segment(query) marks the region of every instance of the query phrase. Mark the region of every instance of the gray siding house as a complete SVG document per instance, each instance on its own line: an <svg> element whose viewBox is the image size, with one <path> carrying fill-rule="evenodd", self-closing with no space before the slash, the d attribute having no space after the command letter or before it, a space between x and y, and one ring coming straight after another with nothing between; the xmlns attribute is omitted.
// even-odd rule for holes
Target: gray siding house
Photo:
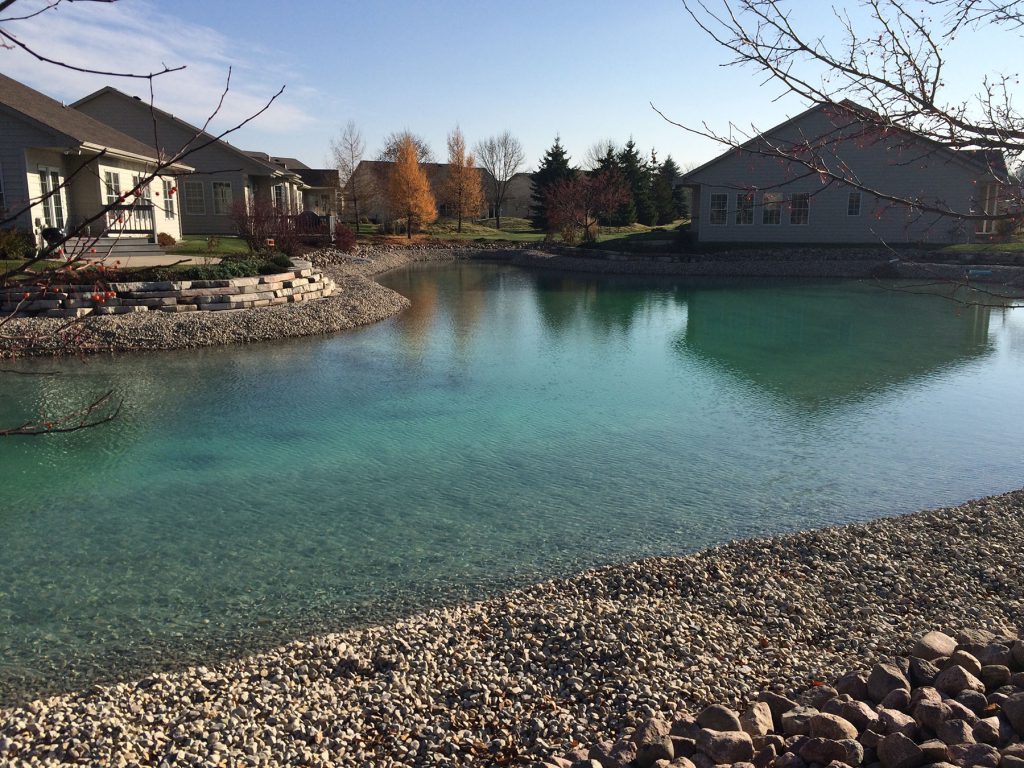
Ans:
<svg viewBox="0 0 1024 768"><path fill-rule="evenodd" d="M181 183L181 225L183 234L236 234L236 228L230 216L235 201L269 200L284 213L296 213L302 210L302 191L306 186L297 172L254 156L222 140L215 140L210 144L192 152L187 159L197 172ZM214 138L200 129L135 97L130 96L111 87L105 87L71 105L77 110L141 141L153 142L154 120L161 151L173 155L187 144L200 145Z"/></svg>
<svg viewBox="0 0 1024 768"><path fill-rule="evenodd" d="M49 228L71 231L81 228L90 235L154 240L160 232L177 238L181 235L175 177L192 169L183 163L177 164L145 186L139 182L151 175L159 161L154 147L110 127L4 75L0 75L0 219L2 226L32 233L41 246L41 230Z"/></svg>
<svg viewBox="0 0 1024 768"><path fill-rule="evenodd" d="M871 133L846 110L826 106L816 106L685 174L681 183L691 190L692 224L698 243L956 243L987 239L995 232L992 220L962 220L950 213L995 213L1000 186L999 179L1006 176L1002 155L949 149L901 129ZM837 181L787 157L795 157L847 179L858 179L858 187ZM893 201L881 195L899 198L916 204Z"/></svg>

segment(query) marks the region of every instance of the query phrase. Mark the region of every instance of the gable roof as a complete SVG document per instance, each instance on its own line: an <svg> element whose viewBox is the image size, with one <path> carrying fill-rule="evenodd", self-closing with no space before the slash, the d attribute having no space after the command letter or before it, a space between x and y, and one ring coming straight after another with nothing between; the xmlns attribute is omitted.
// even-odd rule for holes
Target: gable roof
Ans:
<svg viewBox="0 0 1024 768"><path fill-rule="evenodd" d="M48 130L64 138L72 144L92 150L107 150L113 153L150 162L158 162L157 149L115 129L110 126L0 73L0 104ZM179 163L178 167L189 167Z"/></svg>
<svg viewBox="0 0 1024 768"><path fill-rule="evenodd" d="M301 168L296 171L304 183L311 187L340 187L340 177L337 169L323 169Z"/></svg>
<svg viewBox="0 0 1024 768"><path fill-rule="evenodd" d="M113 95L127 103L135 105L149 112L151 108L154 114L176 124L190 133L196 134L204 141L213 140L216 145L243 160L251 170L256 170L260 175L283 176L289 173L269 161L265 161L246 152L221 139L159 108L110 86L106 86L72 103L71 107L77 109L84 104L106 94Z"/></svg>
<svg viewBox="0 0 1024 768"><path fill-rule="evenodd" d="M307 169L310 167L295 158L279 157L270 156L267 152L258 151L242 150L248 155L260 160L277 166L283 169L288 170L295 171L303 169Z"/></svg>
<svg viewBox="0 0 1024 768"><path fill-rule="evenodd" d="M956 150L902 127L893 125L892 130L913 139L932 146L935 150L943 153L947 158L970 166L983 173L1006 172L1005 158L999 150ZM761 132L737 146L731 146L724 152L681 176L680 183L685 184L691 177L732 156L738 150L750 150L762 139L801 121L812 113L836 108L831 104L816 104L796 115L771 128ZM852 114L859 113L874 115L878 114L846 98L837 104Z"/></svg>

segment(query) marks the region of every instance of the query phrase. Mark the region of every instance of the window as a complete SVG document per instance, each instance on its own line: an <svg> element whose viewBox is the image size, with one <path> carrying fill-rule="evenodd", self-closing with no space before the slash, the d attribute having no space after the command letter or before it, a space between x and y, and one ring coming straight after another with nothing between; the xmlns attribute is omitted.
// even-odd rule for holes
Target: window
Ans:
<svg viewBox="0 0 1024 768"><path fill-rule="evenodd" d="M121 196L120 177L117 172L109 171L104 171L104 177L105 199L107 205L114 205L121 202Z"/></svg>
<svg viewBox="0 0 1024 768"><path fill-rule="evenodd" d="M987 214L997 214L998 192L998 187L994 184L988 184L983 187L980 201L981 205L981 212ZM996 222L991 219L977 220L976 227L976 234L981 234L988 235L993 234L996 230L995 226ZM975 210L977 207L977 203L975 203Z"/></svg>
<svg viewBox="0 0 1024 768"><path fill-rule="evenodd" d="M63 188L59 170L54 168L40 167L39 171L42 197L41 204L43 211L43 219L46 227L63 228L65 223L64 214Z"/></svg>
<svg viewBox="0 0 1024 768"><path fill-rule="evenodd" d="M284 184L278 184L273 186L272 191L272 199L274 207L280 211L284 211L286 207L286 192Z"/></svg>
<svg viewBox="0 0 1024 768"><path fill-rule="evenodd" d="M809 193L794 193L791 198L790 205L790 225L807 225L809 222Z"/></svg>
<svg viewBox="0 0 1024 768"><path fill-rule="evenodd" d="M861 212L861 194L859 191L849 192L847 216L859 216Z"/></svg>
<svg viewBox="0 0 1024 768"><path fill-rule="evenodd" d="M149 203L151 202L151 190L149 184L142 184L146 176L140 175L132 175L132 185L133 193L137 191L142 191L142 201Z"/></svg>
<svg viewBox="0 0 1024 768"><path fill-rule="evenodd" d="M204 184L200 181L187 181L185 184L185 207L184 212L188 215L205 215L205 207Z"/></svg>
<svg viewBox="0 0 1024 768"><path fill-rule="evenodd" d="M754 192L748 192L746 193L737 193L736 198L736 225L752 225L754 221Z"/></svg>
<svg viewBox="0 0 1024 768"><path fill-rule="evenodd" d="M217 215L226 215L230 213L232 201L232 186L230 182L218 181L213 181L212 186L213 214Z"/></svg>
<svg viewBox="0 0 1024 768"><path fill-rule="evenodd" d="M712 193L710 196L709 223L716 226L725 225L727 222L727 215L728 195L725 193Z"/></svg>
<svg viewBox="0 0 1024 768"><path fill-rule="evenodd" d="M766 225L781 225L781 213L783 197L781 193L764 193L763 202L762 223Z"/></svg>
<svg viewBox="0 0 1024 768"><path fill-rule="evenodd" d="M176 213L174 198L174 180L162 179L162 185L163 207L165 218L170 219L175 219Z"/></svg>

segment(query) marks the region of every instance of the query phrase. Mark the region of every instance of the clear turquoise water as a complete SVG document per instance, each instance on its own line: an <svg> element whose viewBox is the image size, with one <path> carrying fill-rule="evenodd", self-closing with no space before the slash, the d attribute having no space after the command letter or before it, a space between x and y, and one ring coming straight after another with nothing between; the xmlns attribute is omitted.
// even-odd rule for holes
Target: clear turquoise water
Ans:
<svg viewBox="0 0 1024 768"><path fill-rule="evenodd" d="M533 274L498 264L428 265L393 273L381 281L412 298L413 307L394 320L337 336L231 348L70 361L3 364L22 371L59 371L55 376L0 375L0 423L68 407L112 386L126 399L123 416L105 428L65 436L0 441L0 701L260 647L309 631L338 628L613 561L690 550L727 540L951 504L1024 485L1019 446L1024 420L1024 310L962 308L945 299L890 292L860 283L679 282Z"/></svg>

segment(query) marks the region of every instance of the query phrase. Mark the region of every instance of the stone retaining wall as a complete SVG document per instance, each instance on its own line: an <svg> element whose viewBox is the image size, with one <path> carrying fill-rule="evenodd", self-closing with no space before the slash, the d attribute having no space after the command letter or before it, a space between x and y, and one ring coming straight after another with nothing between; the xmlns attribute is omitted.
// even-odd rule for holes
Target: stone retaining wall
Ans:
<svg viewBox="0 0 1024 768"><path fill-rule="evenodd" d="M334 281L319 272L314 272L309 261L292 260L293 269L273 274L249 277L214 280L130 282L111 282L105 286L73 284L0 290L0 313L44 317L75 318L91 315L109 315L156 311L172 313L242 309L272 306L330 296L337 290Z"/></svg>

